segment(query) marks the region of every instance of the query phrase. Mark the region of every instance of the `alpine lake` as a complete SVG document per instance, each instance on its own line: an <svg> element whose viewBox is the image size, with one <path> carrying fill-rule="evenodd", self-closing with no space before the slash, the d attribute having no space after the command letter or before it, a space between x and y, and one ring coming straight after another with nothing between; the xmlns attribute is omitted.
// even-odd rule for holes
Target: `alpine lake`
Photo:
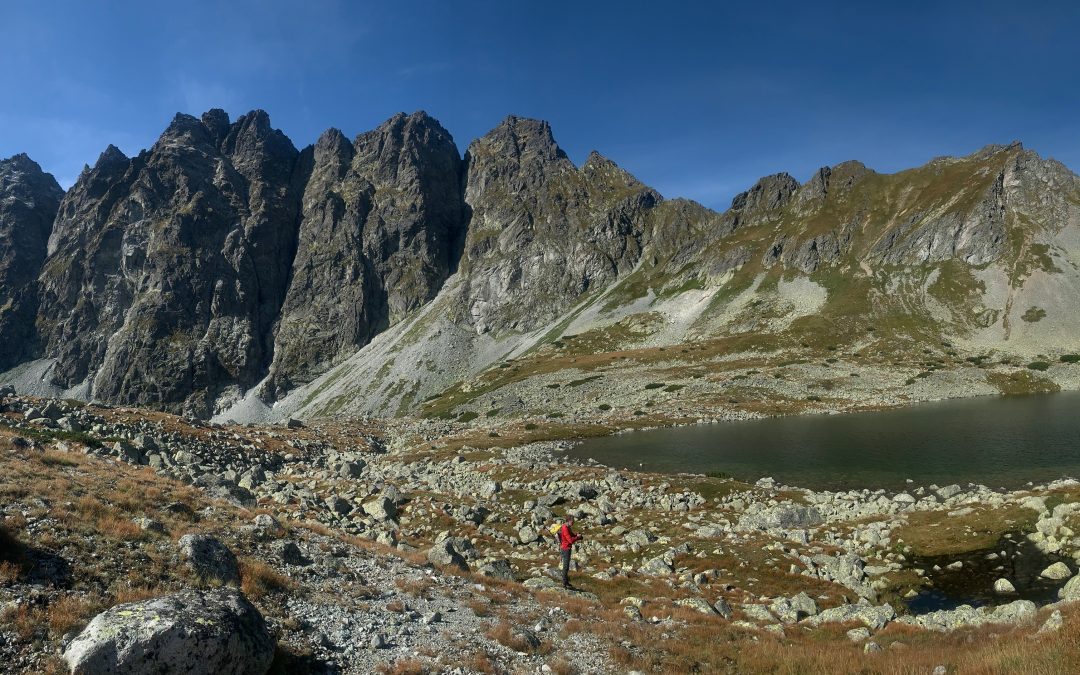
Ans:
<svg viewBox="0 0 1080 675"><path fill-rule="evenodd" d="M883 489L896 492L920 486L981 484L991 488L1013 490L1062 478L1080 476L1080 391L1055 394L946 400L883 411L795 416L637 431L586 439L567 452L578 459L593 459L611 467L666 473L686 473L728 476L751 483L767 475L782 484L817 490ZM1038 571L1060 558L1040 552L1018 532L1011 532L990 548L958 556L912 560L911 565L938 569L933 586L907 601L909 611L916 614L968 604L977 606L996 603L991 584L1004 573L1014 580L1018 597L1032 600L1041 605L1054 600L1058 585L1041 578ZM962 572L949 570L949 563L963 562Z"/></svg>

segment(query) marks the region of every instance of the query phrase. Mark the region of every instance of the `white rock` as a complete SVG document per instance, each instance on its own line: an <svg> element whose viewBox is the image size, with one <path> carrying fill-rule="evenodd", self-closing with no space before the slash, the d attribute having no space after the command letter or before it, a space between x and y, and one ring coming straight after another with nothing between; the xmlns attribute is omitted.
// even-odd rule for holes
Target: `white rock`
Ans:
<svg viewBox="0 0 1080 675"><path fill-rule="evenodd" d="M1067 579L1072 576L1072 573L1068 566L1061 562L1055 562L1040 573L1041 577L1053 580L1058 580Z"/></svg>

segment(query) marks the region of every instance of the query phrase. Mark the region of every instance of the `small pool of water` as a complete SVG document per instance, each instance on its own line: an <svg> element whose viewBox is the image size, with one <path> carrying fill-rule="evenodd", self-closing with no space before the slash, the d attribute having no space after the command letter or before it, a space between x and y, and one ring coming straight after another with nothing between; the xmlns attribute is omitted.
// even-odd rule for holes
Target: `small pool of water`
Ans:
<svg viewBox="0 0 1080 675"><path fill-rule="evenodd" d="M909 562L910 567L924 569L932 585L924 589L916 596L905 601L912 614L921 614L941 610L950 610L965 604L975 607L1004 604L1019 599L1030 600L1041 606L1057 600L1057 592L1067 582L1044 579L1040 576L1042 571L1055 562L1062 561L1075 571L1075 563L1070 559L1044 553L1019 533L1011 533L1001 538L993 547L961 555L915 557ZM1003 578L1008 579L1016 589L1016 593L1000 594L993 592L994 581ZM949 565L958 562L963 564L959 569L949 569Z"/></svg>
<svg viewBox="0 0 1080 675"><path fill-rule="evenodd" d="M1080 477L1080 391L1056 394L1015 397L987 397L920 404L895 410L849 414L795 416L633 432L585 440L570 451L571 456L596 460L612 467L664 472L721 473L749 481L769 475L784 483L813 489L904 488L908 479L918 485L978 482L992 487L1019 488L1029 481L1042 482L1068 476Z"/></svg>

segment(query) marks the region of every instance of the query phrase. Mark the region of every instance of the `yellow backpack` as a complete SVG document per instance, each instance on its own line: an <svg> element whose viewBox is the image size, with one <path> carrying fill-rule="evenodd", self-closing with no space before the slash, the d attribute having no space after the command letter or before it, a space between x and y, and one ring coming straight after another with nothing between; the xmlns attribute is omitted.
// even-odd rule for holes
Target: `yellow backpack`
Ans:
<svg viewBox="0 0 1080 675"><path fill-rule="evenodd" d="M550 535L554 538L556 543L559 543L559 533L562 528L563 524L562 522L556 522L548 528Z"/></svg>

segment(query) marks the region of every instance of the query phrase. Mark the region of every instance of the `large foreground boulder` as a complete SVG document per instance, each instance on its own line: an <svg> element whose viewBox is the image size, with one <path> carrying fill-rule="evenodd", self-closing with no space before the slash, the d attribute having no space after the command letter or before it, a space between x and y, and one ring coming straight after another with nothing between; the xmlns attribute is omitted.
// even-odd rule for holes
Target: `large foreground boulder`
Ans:
<svg viewBox="0 0 1080 675"><path fill-rule="evenodd" d="M275 651L275 644L260 613L242 594L232 589L190 590L141 602L118 605L97 616L68 646L62 657L74 675L141 675L147 673L158 675L215 675L223 673L238 675L264 675L270 667Z"/></svg>

